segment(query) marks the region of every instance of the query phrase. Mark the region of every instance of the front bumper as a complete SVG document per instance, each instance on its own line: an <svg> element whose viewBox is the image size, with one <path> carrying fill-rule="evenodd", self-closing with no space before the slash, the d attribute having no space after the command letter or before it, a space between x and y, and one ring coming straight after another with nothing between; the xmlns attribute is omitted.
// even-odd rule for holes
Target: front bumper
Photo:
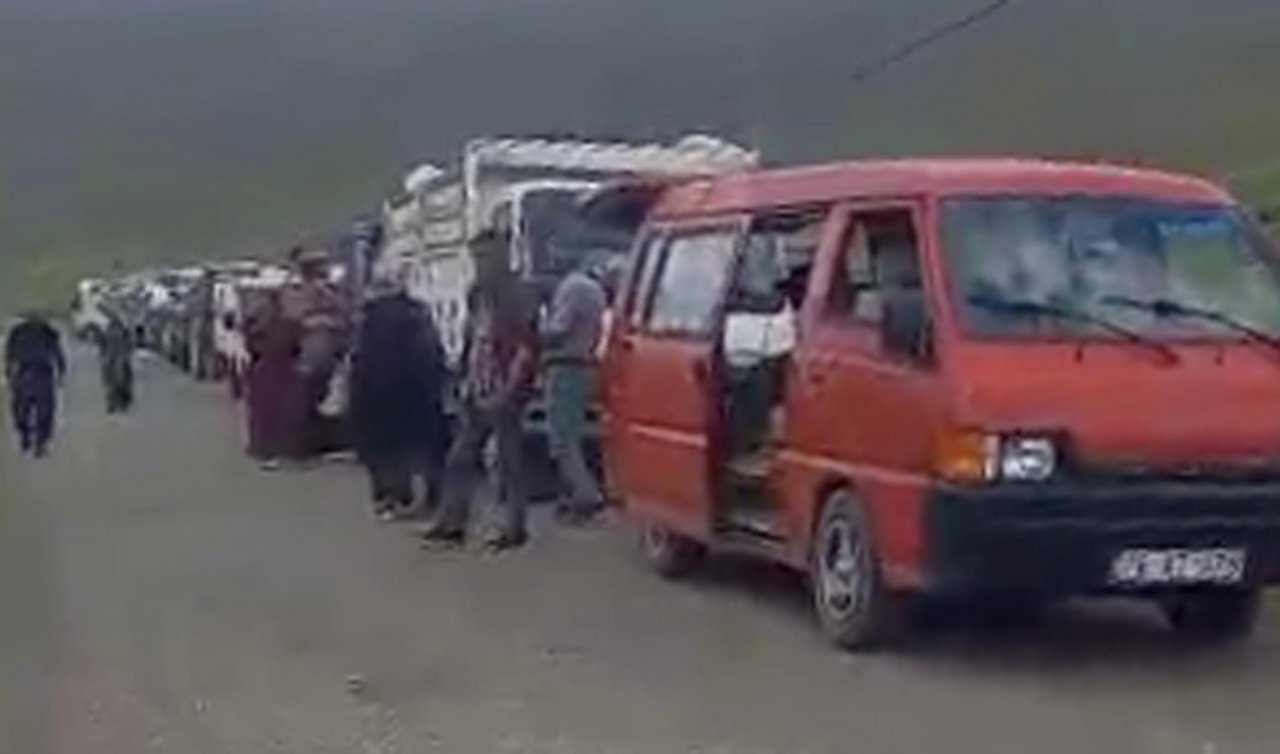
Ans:
<svg viewBox="0 0 1280 754"><path fill-rule="evenodd" d="M982 488L939 486L930 493L926 509L928 588L940 592L1011 590L1058 594L1154 591L1113 585L1109 579L1111 562L1121 550L1132 548L1199 548L1242 547L1248 551L1243 583L1248 586L1280 583L1280 482L1223 483L1173 481L1133 483L1055 483L1043 485L1006 484Z"/></svg>

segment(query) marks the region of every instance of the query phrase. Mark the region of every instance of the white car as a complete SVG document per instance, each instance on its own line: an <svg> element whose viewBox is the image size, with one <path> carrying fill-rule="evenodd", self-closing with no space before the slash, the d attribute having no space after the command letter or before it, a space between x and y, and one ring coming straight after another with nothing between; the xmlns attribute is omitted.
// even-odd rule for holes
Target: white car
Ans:
<svg viewBox="0 0 1280 754"><path fill-rule="evenodd" d="M94 340L107 326L107 319L102 307L106 284L103 280L92 278L82 280L78 283L71 310L71 319L74 335L85 340Z"/></svg>

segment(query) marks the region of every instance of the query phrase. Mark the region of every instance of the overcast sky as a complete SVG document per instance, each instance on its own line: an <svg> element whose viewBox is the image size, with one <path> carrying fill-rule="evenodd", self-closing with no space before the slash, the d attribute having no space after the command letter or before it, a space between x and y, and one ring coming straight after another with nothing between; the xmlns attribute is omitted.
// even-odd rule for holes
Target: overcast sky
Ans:
<svg viewBox="0 0 1280 754"><path fill-rule="evenodd" d="M807 161L844 156L952 151L1142 156L1201 169L1228 169L1280 159L1280 43L1280 2L1258 0L1021 0L995 18L865 82L852 82L849 74L862 61L982 2L933 0L0 0L0 269L9 287L58 278L84 262L266 251L374 205L402 170L422 158L445 160L470 136L535 132L662 139L693 130L723 133L761 148L775 161Z"/></svg>

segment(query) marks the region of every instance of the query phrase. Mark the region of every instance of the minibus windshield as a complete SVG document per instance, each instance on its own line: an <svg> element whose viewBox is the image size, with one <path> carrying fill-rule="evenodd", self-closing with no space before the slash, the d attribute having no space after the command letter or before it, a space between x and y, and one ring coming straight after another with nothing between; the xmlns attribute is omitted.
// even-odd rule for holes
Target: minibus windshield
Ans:
<svg viewBox="0 0 1280 754"><path fill-rule="evenodd" d="M984 337L1027 336L1113 336L1118 328L1147 337L1190 338L1228 338L1280 336L1280 282L1273 250L1238 208L1126 197L1052 196L955 197L943 201L942 238L961 325L967 334ZM1056 309L1082 313L1075 317L1046 316L1043 312ZM1037 303L1044 306L995 305L991 302Z"/></svg>

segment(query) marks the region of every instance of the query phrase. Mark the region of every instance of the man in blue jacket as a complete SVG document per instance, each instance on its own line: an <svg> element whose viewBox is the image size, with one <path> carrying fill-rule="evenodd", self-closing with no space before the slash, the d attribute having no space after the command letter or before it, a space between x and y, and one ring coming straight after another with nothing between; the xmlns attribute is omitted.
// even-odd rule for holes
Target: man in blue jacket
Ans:
<svg viewBox="0 0 1280 754"><path fill-rule="evenodd" d="M6 379L9 386L11 415L22 451L40 457L47 454L48 445L52 438L56 412L56 387L65 373L65 360L58 331L39 313L29 312L11 329L6 340L4 358Z"/></svg>

